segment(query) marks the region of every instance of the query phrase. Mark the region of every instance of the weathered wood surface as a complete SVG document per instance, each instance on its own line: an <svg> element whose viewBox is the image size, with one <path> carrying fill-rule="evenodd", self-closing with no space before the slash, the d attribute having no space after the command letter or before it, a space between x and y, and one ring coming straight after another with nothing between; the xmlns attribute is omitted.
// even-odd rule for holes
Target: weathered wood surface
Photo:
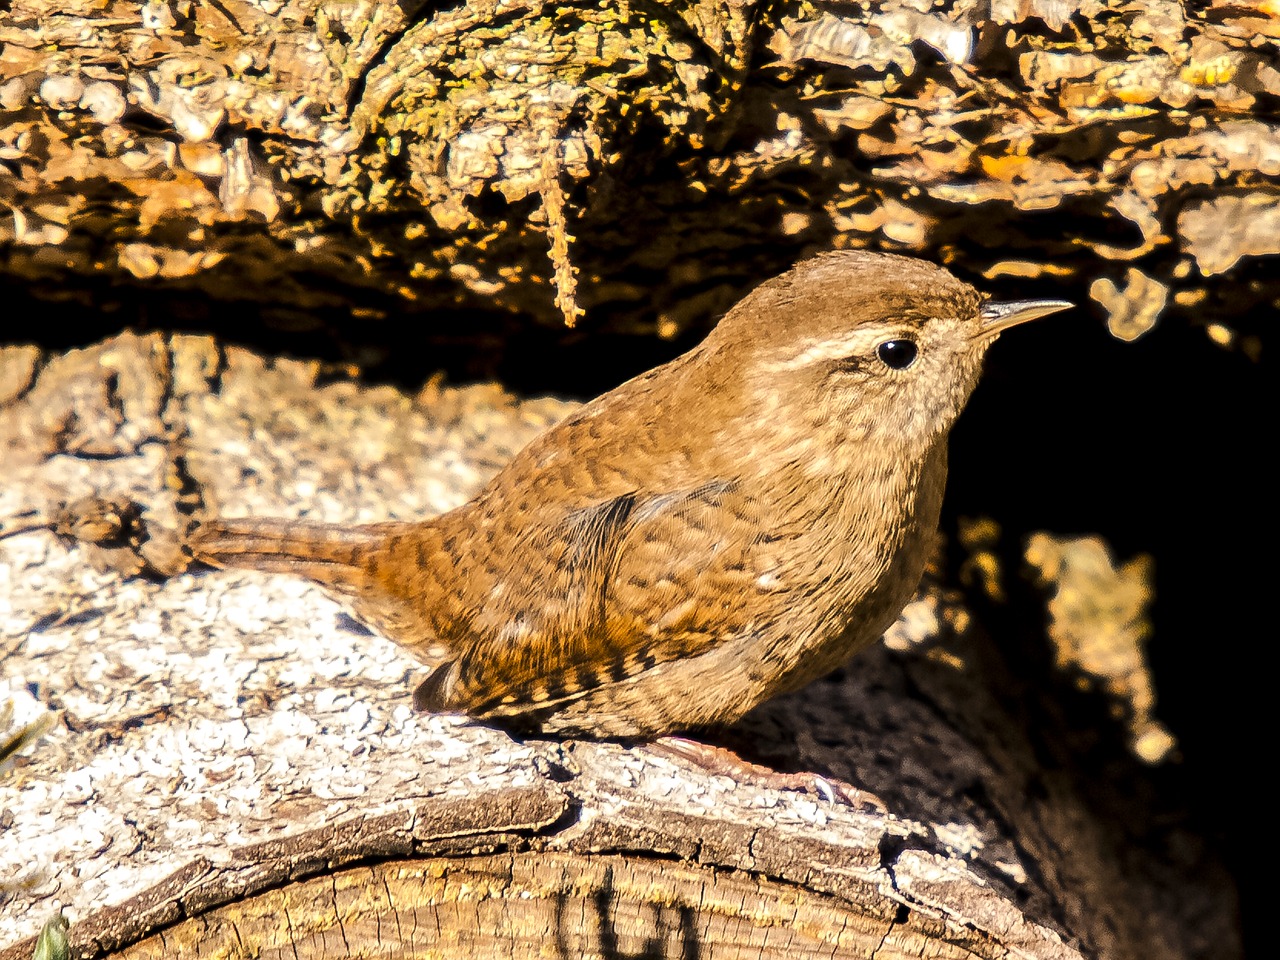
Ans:
<svg viewBox="0 0 1280 960"><path fill-rule="evenodd" d="M408 706L417 665L390 643L357 628L332 601L296 580L230 573L186 574L160 582L94 572L85 553L35 531L0 542L0 701L14 704L16 726L53 714L51 729L0 771L0 958L27 960L39 925L63 908L76 955L442 955L455 933L479 955L749 956L1230 957L1238 952L1232 883L1186 831L1145 822L1140 795L1101 810L1030 711L1024 682L1008 675L980 629L954 634L958 613L938 593L923 595L893 632L893 645L859 657L843 674L759 709L731 738L784 768L818 770L874 792L888 811L856 810L709 774L636 745L515 740L458 718L415 715ZM201 337L128 336L58 358L19 348L0 350L0 518L93 492L131 495L174 524L195 480L216 509L354 520L424 516L460 502L535 432L571 408L558 400L518 401L495 387L426 387L416 396L354 383L315 364L266 360Z"/></svg>
<svg viewBox="0 0 1280 960"><path fill-rule="evenodd" d="M920 252L997 283L1036 277L1090 290L1119 336L1138 337L1165 313L1256 349L1254 312L1280 295L1280 282L1259 258L1280 253L1280 160L1274 104L1280 95L1280 16L1271 5L1134 0L829 4L743 0L611 4L509 0L445 4L360 0L242 0L218 2L12 0L0 13L1 267L16 291L113 311L141 299L153 315L198 325L210 311L192 292L242 303L288 329L356 326L378 316L410 316L435 335L587 316L596 324L672 337L724 310L752 278L774 274L805 250L849 243Z"/></svg>

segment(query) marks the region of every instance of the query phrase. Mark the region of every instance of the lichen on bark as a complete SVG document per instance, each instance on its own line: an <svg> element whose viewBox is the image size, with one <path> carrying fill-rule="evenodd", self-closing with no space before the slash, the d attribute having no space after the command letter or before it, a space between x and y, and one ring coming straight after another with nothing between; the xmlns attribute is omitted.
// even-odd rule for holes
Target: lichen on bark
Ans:
<svg viewBox="0 0 1280 960"><path fill-rule="evenodd" d="M49 295L68 295L66 277L119 280L163 297L197 289L225 299L250 299L295 319L324 310L372 319L394 311L431 325L458 308L559 323L580 315L618 330L673 336L709 321L749 284L814 246L874 245L930 255L993 281L1031 276L1067 285L1106 275L1118 283L1130 267L1173 289L1166 312L1184 314L1225 297L1245 337L1252 327L1246 311L1277 294L1257 259L1278 252L1272 222L1280 193L1274 114L1280 20L1262 8L1096 0L1077 8L1058 3L890 2L869 7L725 2L603 5L506 0L448 6L302 0L64 4L17 0L0 23L0 159L6 164L0 237L8 274ZM1225 288L1224 270L1256 280ZM1108 297L1104 309L1131 312Z"/></svg>

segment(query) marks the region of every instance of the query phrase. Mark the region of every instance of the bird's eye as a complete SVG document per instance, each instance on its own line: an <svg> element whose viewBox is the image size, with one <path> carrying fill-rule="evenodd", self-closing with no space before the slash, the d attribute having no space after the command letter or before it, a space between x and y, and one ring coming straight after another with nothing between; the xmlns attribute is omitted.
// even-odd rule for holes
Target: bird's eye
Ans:
<svg viewBox="0 0 1280 960"><path fill-rule="evenodd" d="M901 370L910 366L915 360L918 354L918 348L914 341L907 339L894 339L880 343L877 348L877 354L880 360L887 366L896 370Z"/></svg>

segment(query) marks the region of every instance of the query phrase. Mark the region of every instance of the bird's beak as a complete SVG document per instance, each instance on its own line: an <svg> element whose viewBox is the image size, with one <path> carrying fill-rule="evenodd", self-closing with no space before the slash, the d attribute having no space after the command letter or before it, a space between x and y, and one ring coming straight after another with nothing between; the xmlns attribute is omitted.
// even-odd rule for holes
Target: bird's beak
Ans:
<svg viewBox="0 0 1280 960"><path fill-rule="evenodd" d="M993 338L1010 327L1073 307L1073 303L1057 300L1026 300L1006 302L987 302L980 309L981 336L985 338Z"/></svg>

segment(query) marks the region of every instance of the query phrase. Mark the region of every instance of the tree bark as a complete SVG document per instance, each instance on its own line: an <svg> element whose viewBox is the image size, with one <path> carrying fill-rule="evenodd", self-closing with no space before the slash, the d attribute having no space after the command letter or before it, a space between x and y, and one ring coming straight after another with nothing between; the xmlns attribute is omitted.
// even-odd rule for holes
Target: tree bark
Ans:
<svg viewBox="0 0 1280 960"><path fill-rule="evenodd" d="M857 9L746 0L601 4L500 0L446 6L381 0L71 4L14 0L0 22L0 154L9 175L0 180L0 242L15 289L117 309L138 299L200 322L192 293L247 305L278 325L296 328L407 315L437 335L511 328L514 314L553 324L586 316L613 329L674 337L715 317L749 285L814 248L870 244L929 255L999 285L1032 278L1089 289L1118 336L1139 337L1163 314L1195 321L1214 308L1246 339L1256 328L1244 315L1277 297L1279 281L1256 258L1280 252L1280 173L1273 108L1280 91L1276 14L1234 4L1036 2L950 5L926 12L898 1ZM1249 283L1219 282L1232 269Z"/></svg>
<svg viewBox="0 0 1280 960"><path fill-rule="evenodd" d="M14 705L13 727L36 728L0 780L1 958L27 960L42 922L65 910L73 956L378 956L699 956L1194 957L1237 953L1231 882L1189 831L1146 821L1154 805L1127 795L1102 808L1081 774L1048 760L1068 732L1032 715L1036 682L1012 676L988 637L942 589L928 586L881 647L805 691L764 706L727 735L729 742L777 767L841 778L881 799L865 810L713 774L638 744L526 741L454 717L416 716L408 706L418 666L395 646L358 628L330 599L288 578L224 572L147 579L120 577L120 552L64 548L30 518L54 496L117 493L146 504L149 523L179 528L194 491L226 514L297 514L337 521L419 517L461 502L520 445L572 406L555 400L517 401L496 387L427 387L416 396L357 384L314 363L270 361L206 338L133 334L59 357L14 347L0 353L1 516L9 519L1 555L3 699Z"/></svg>

